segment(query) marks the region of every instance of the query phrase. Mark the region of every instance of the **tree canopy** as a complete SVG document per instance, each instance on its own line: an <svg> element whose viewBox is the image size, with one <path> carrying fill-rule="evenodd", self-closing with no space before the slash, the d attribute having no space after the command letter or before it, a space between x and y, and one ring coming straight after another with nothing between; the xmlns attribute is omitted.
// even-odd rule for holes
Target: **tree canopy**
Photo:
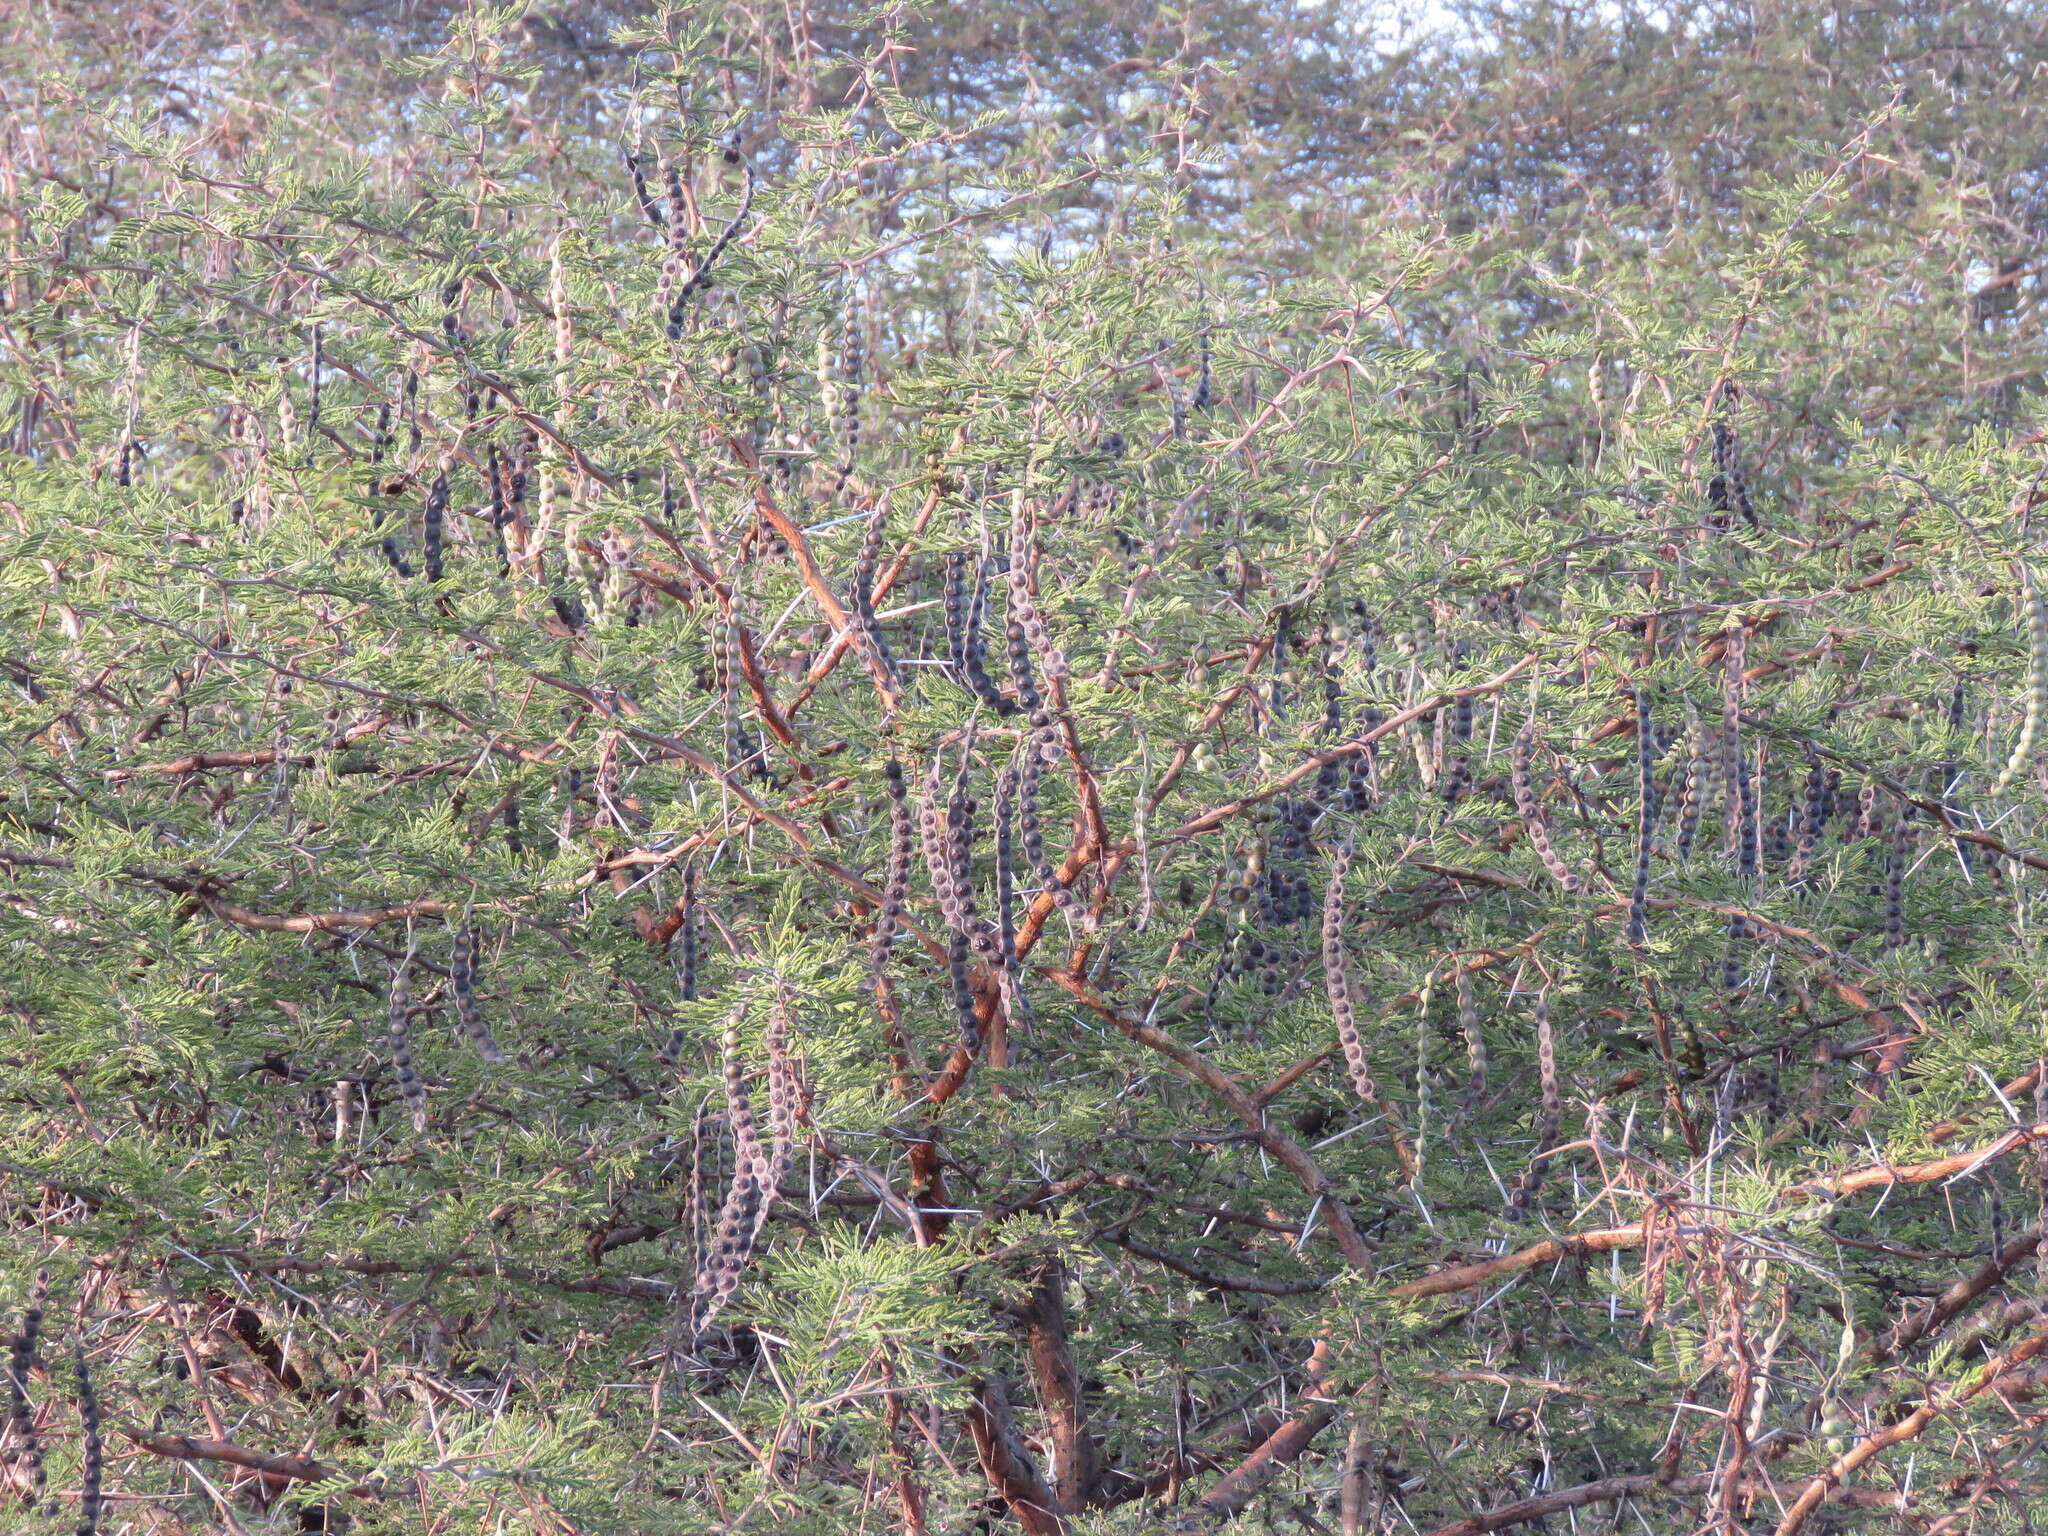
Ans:
<svg viewBox="0 0 2048 1536"><path fill-rule="evenodd" d="M157 5L0 6L0 1208L8 1393L0 1491L8 1531L1137 1536L1238 1531L2022 1532L2047 1493L2048 945L2033 920L2048 864L2048 563L2032 521L2047 495L2048 19L2024 4L1455 3L1419 11L1297 0L477 4Z"/></svg>

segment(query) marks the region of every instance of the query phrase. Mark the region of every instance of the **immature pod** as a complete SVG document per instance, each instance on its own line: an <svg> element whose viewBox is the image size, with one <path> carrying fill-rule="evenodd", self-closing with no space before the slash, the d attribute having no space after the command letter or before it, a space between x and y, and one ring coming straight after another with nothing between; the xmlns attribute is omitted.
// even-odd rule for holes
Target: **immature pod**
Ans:
<svg viewBox="0 0 2048 1536"><path fill-rule="evenodd" d="M1993 797L2003 795L2020 775L2030 768L2044 708L2048 708L2048 605L2027 566L2021 562L2018 568L2028 613L2029 633L2029 655L2025 711L2019 735L2006 762L1991 786L1990 792Z"/></svg>
<svg viewBox="0 0 2048 1536"><path fill-rule="evenodd" d="M1546 995L1539 993L1534 1005L1540 1097L1536 1149L1508 1201L1503 1217L1510 1225L1523 1222L1540 1192L1548 1162L1558 1142L1562 1121L1562 1101L1551 1016Z"/></svg>
<svg viewBox="0 0 2048 1536"><path fill-rule="evenodd" d="M1325 887L1321 933L1326 995L1352 1084L1361 1101L1377 1105L1380 1093L1371 1073L1367 1049L1358 1028L1355 1003L1357 996L1351 975L1343 931L1346 915L1344 886L1353 857L1353 846L1347 841L1336 848Z"/></svg>
<svg viewBox="0 0 2048 1536"><path fill-rule="evenodd" d="M73 1356L81 1434L80 1515L77 1536L98 1536L103 1506L102 1484L104 1453L99 1406L83 1348L74 1345Z"/></svg>
<svg viewBox="0 0 2048 1536"><path fill-rule="evenodd" d="M1461 1113L1469 1116L1487 1090L1489 1071L1489 1054L1477 1006L1475 990L1470 971L1459 970L1454 983L1457 1014L1467 1050L1468 1076L1460 1100Z"/></svg>
<svg viewBox="0 0 2048 1536"><path fill-rule="evenodd" d="M1657 818L1657 798L1654 774L1656 756L1649 692L1639 687L1634 690L1639 793L1636 859L1627 926L1627 936L1630 943L1640 947L1647 942L1647 895L1650 875L1653 839Z"/></svg>
<svg viewBox="0 0 2048 1536"><path fill-rule="evenodd" d="M1511 789L1517 813L1532 847L1551 876L1565 892L1575 894L1584 889L1584 881L1555 851L1536 791L1534 775L1534 751L1538 723L1532 718L1518 732L1514 742L1511 760Z"/></svg>
<svg viewBox="0 0 2048 1536"><path fill-rule="evenodd" d="M698 892L698 871L693 861L684 865L679 918L675 938L678 994L683 1001L694 1001L698 996L698 967L702 916ZM677 1027L657 1054L661 1060L671 1065L679 1061L687 1038L685 1031Z"/></svg>
<svg viewBox="0 0 2048 1536"><path fill-rule="evenodd" d="M1685 756L1676 825L1675 852L1681 862L1689 862L1697 833L1706 786L1708 759L1700 741L1699 722L1694 718L1688 718Z"/></svg>
<svg viewBox="0 0 2048 1536"><path fill-rule="evenodd" d="M402 962L393 972L388 994L387 1021L387 1040L393 1075L401 1095L409 1107L415 1130L424 1135L428 1128L427 1094L415 1068L411 1051L408 1026L411 1003L406 964Z"/></svg>
<svg viewBox="0 0 2048 1536"><path fill-rule="evenodd" d="M46 1483L46 1473L28 1389L46 1309L49 1277L46 1270L37 1270L18 1331L10 1341L8 1363L11 1432L29 1481L28 1505L31 1511L42 1504Z"/></svg>
<svg viewBox="0 0 2048 1536"><path fill-rule="evenodd" d="M454 935L450 964L450 979L462 1032L484 1061L501 1065L506 1059L484 1020L475 993L477 942L473 929L465 923Z"/></svg>

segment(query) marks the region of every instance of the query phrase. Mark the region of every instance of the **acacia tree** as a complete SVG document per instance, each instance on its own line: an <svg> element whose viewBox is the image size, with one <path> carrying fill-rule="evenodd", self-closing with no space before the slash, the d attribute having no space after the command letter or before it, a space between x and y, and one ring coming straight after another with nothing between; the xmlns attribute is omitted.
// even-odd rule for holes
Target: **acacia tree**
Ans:
<svg viewBox="0 0 2048 1536"><path fill-rule="evenodd" d="M5 251L0 894L9 1530L629 1532L1292 1529L1474 1536L1555 1516L1681 1530L2022 1529L2039 1494L2040 1246L2048 1240L2048 1049L2039 1027L2048 571L2030 527L2048 477L2029 393L2041 368L2041 24L2021 7L1460 9L1430 35L1342 6L1059 6L341 7L194 17L135 6L5 12Z"/></svg>

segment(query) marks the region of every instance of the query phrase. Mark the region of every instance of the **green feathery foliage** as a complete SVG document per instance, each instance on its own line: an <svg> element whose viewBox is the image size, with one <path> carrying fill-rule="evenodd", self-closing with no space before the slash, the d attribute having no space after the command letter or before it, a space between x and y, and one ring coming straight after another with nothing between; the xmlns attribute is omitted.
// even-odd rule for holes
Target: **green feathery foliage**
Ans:
<svg viewBox="0 0 2048 1536"><path fill-rule="evenodd" d="M317 12L21 5L0 14L0 762L0 1181L9 1389L0 1507L19 1532L738 1533L1480 1532L1509 1529L2020 1531L2041 1499L2042 1245L2048 1242L2048 946L2035 922L2048 849L2042 298L2048 34L2026 6L1454 6L1423 22L1306 0L1016 6L357 4Z"/></svg>

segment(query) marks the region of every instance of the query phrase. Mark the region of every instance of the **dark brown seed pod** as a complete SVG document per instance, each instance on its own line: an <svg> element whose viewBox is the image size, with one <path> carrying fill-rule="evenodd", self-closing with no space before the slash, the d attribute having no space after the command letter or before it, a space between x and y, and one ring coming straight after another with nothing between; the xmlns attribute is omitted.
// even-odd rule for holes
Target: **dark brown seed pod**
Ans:
<svg viewBox="0 0 2048 1536"><path fill-rule="evenodd" d="M685 1001L694 1001L698 996L698 963L702 917L698 893L698 871L693 861L685 864L682 876L683 887L680 899L680 918L675 935L676 971L679 996ZM677 1027L657 1053L662 1062L673 1065L678 1062L687 1039L685 1031Z"/></svg>
<svg viewBox="0 0 2048 1536"><path fill-rule="evenodd" d="M1885 871L1885 949L1889 952L1903 947L1907 936L1905 920L1904 886L1907 869L1914 842L1913 805L1902 801L1893 824Z"/></svg>
<svg viewBox="0 0 2048 1536"><path fill-rule="evenodd" d="M864 359L857 303L850 296L846 302L841 362L841 389L840 434L842 445L842 458L831 494L833 500L843 493L856 467L860 443L860 412L862 399Z"/></svg>
<svg viewBox="0 0 2048 1536"><path fill-rule="evenodd" d="M1583 889L1584 881L1554 849L1536 790L1534 775L1534 752L1538 725L1532 717L1518 732L1514 742L1511 763L1511 789L1516 809L1530 843L1547 871L1565 892L1575 894Z"/></svg>
<svg viewBox="0 0 2048 1536"><path fill-rule="evenodd" d="M850 591L852 615L852 636L857 647L863 648L879 667L893 692L900 692L901 684L896 662L883 634L879 619L873 607L873 593L887 515L886 502L879 499L866 520L861 547L856 561Z"/></svg>
<svg viewBox="0 0 2048 1536"><path fill-rule="evenodd" d="M76 1536L98 1536L103 1504L102 1484L104 1453L99 1405L82 1345L74 1346L73 1357L81 1431L80 1516Z"/></svg>
<svg viewBox="0 0 2048 1536"><path fill-rule="evenodd" d="M657 233L666 234L667 223L657 199L651 190L637 154L629 151L623 157L633 184L636 201L649 224Z"/></svg>
<svg viewBox="0 0 2048 1536"><path fill-rule="evenodd" d="M1634 690L1639 792L1636 862L1626 931L1629 942L1639 947L1647 941L1647 897L1652 855L1652 844L1657 818L1657 799L1654 773L1656 756L1649 693L1640 687Z"/></svg>
<svg viewBox="0 0 2048 1536"><path fill-rule="evenodd" d="M1009 565L1007 575L1009 616L1019 627L1048 679L1058 681L1069 675L1066 655L1055 643L1032 594L1036 565L1036 548L1029 503L1021 487L1013 492L1008 545ZM1064 499L1070 502L1076 492L1071 486Z"/></svg>
<svg viewBox="0 0 2048 1536"><path fill-rule="evenodd" d="M409 1019L411 1000L407 976L407 964L402 963L394 969L389 986L387 1016L387 1042L395 1082L410 1111L416 1132L425 1134L428 1128L427 1094L415 1069L409 1040Z"/></svg>
<svg viewBox="0 0 2048 1536"><path fill-rule="evenodd" d="M757 182L751 164L744 164L741 200L733 218L720 233L705 254L676 289L667 311L667 335L671 341L680 339L688 301L711 283L715 268L750 217Z"/></svg>
<svg viewBox="0 0 2048 1536"><path fill-rule="evenodd" d="M444 576L443 555L444 524L449 495L447 475L445 471L437 473L425 501L422 516L422 547L425 577L430 581L440 581Z"/></svg>
<svg viewBox="0 0 2048 1536"><path fill-rule="evenodd" d="M878 912L870 944L870 968L872 983L880 990L896 936L904 919L909 897L913 839L912 820L901 762L892 756L883 767L888 800L889 840L883 900Z"/></svg>
<svg viewBox="0 0 2048 1536"><path fill-rule="evenodd" d="M760 1145L739 1051L739 1026L746 1010L743 1001L730 1012L722 1040L723 1083L734 1156L730 1183L709 1243L700 1256L689 1304L688 1336L693 1349L701 1343L713 1319L731 1298L751 1257L760 1226L758 1217L775 1192L766 1184L771 1161Z"/></svg>
<svg viewBox="0 0 2048 1536"><path fill-rule="evenodd" d="M1533 1011L1535 1023L1540 1095L1536 1150L1510 1197L1503 1216L1510 1226L1525 1220L1540 1192L1548 1162L1558 1142L1562 1121L1562 1101L1551 1016L1546 995L1539 993Z"/></svg>
<svg viewBox="0 0 2048 1536"><path fill-rule="evenodd" d="M473 929L466 924L455 932L450 962L450 979L462 1032L484 1061L501 1065L506 1059L484 1020L475 993L477 942Z"/></svg>
<svg viewBox="0 0 2048 1536"><path fill-rule="evenodd" d="M1688 727L1676 827L1675 850L1680 862L1688 862L1691 856L1701 815L1707 774L1707 760L1699 747L1697 721L1692 721Z"/></svg>
<svg viewBox="0 0 2048 1536"><path fill-rule="evenodd" d="M1018 782L1018 826L1026 862L1043 891L1050 893L1063 914L1084 931L1095 931L1094 917L1078 897L1061 879L1045 851L1039 801L1040 783L1048 752L1058 753L1056 733L1048 727L1029 732L1020 744L1020 768Z"/></svg>
<svg viewBox="0 0 2048 1536"><path fill-rule="evenodd" d="M1022 987L1022 969L1016 945L1015 897L1016 877L1013 847L1013 829L1018 772L1014 765L1006 766L998 778L993 809L996 876L997 935L999 946L999 976L1006 1012L1013 1022L1029 1022L1031 1009Z"/></svg>
<svg viewBox="0 0 2048 1536"><path fill-rule="evenodd" d="M1828 771L1819 754L1808 749L1808 768L1798 829L1792 850L1787 862L1785 876L1787 885L1795 888L1803 884L1824 830L1830 807L1831 797L1828 792Z"/></svg>
<svg viewBox="0 0 2048 1536"><path fill-rule="evenodd" d="M39 1268L35 1276L18 1331L10 1341L8 1365L11 1433L29 1483L28 1505L32 1511L42 1504L46 1483L46 1473L28 1389L45 1314L49 1285L48 1272Z"/></svg>
<svg viewBox="0 0 2048 1536"><path fill-rule="evenodd" d="M1710 520L1715 527L1725 528L1731 525L1727 514L1732 510L1740 515L1751 529L1759 528L1759 520L1751 502L1747 482L1741 466L1739 446L1734 429L1723 422L1715 422L1712 429L1712 453L1715 472L1709 484L1709 501L1715 515Z"/></svg>

